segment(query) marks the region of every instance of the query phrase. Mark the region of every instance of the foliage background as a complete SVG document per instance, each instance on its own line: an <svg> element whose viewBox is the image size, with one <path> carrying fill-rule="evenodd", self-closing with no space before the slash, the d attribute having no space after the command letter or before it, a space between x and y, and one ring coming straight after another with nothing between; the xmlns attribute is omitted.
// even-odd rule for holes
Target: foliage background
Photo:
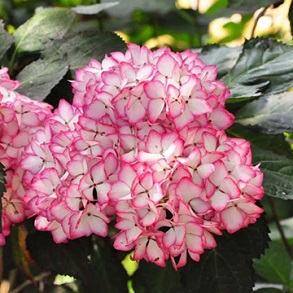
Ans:
<svg viewBox="0 0 293 293"><path fill-rule="evenodd" d="M0 51L1 65L9 67L11 77L22 81L21 92L33 98L46 101L56 106L61 97L71 101L72 95L69 80L74 78L75 69L84 66L91 57L100 59L108 52L126 49L123 41L146 45L153 49L167 44L174 50L194 49L200 51L200 56L205 62L218 64L218 77L225 81L232 93L232 97L227 104L228 109L236 115L236 123L227 133L232 136L239 136L248 139L252 144L255 163L261 162L262 170L265 174L265 191L267 196L262 200L273 241L261 260L255 260L253 266L256 271L256 292L293 292L292 269L293 217L293 162L292 158L293 108L293 97L290 89L293 85L293 53L291 29L293 21L293 10L291 1L249 1L220 0L216 1L177 1L172 0L156 1L143 1L121 0L119 6L111 1L102 1L101 11L93 11L91 7L84 13L75 13L70 7L97 4L90 0L53 0L49 1L31 0L0 0L0 16L3 20L0 37L2 46ZM170 268L161 269L142 262L139 268L125 255L112 251L106 240L95 237L79 240L63 245L55 245L48 234L34 232L32 220L14 227L7 246L0 248L1 258L0 263L1 293L11 292L123 292L201 292L216 293L215 289L222 293L240 292L246 293L252 289L255 280L252 272L251 259L260 256L267 244L267 224L263 218L258 224L233 235L226 235L218 239L218 248L205 253L200 264L191 263L178 274ZM42 6L49 10L34 10ZM205 275L212 275L211 279L204 279ZM119 265L122 260L126 271ZM92 262L88 262L88 255L92 256ZM217 262L216 266L210 264Z"/></svg>

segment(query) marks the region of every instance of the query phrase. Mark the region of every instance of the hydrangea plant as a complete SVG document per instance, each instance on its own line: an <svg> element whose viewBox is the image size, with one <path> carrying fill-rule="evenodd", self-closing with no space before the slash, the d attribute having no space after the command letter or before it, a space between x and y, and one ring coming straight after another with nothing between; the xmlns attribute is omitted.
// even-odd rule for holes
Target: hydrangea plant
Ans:
<svg viewBox="0 0 293 293"><path fill-rule="evenodd" d="M0 187L2 198L0 245L7 264L14 257L26 276L36 282L36 273L48 272L54 277L59 274L73 276L77 287L74 292L167 292L247 293L254 289L254 268L265 278L261 261L253 266L253 259L261 257L268 245L268 230L261 201L264 195L292 200L293 164L291 151L283 133L290 137L293 127L291 113L293 96L287 90L293 86L293 50L291 46L266 39L253 39L236 48L209 46L197 51L191 50L177 52L166 47L153 50L131 43L125 44L113 33L98 33L90 28L76 28L77 16L72 10L60 8L37 9L34 16L15 31L13 38L0 24L0 37L5 40L0 48L3 66L0 71ZM288 282L280 281L287 288L291 288L289 275ZM26 58L26 65L15 62ZM135 264L135 272L128 271ZM45 290L54 290L48 284ZM11 57L10 65L5 61Z"/></svg>
<svg viewBox="0 0 293 293"><path fill-rule="evenodd" d="M258 166L252 165L250 145L243 139L227 137L224 130L232 125L234 117L224 108L229 92L223 83L216 80L217 72L215 65L205 65L192 50L176 54L166 47L153 51L130 43L126 52L113 52L100 62L92 59L86 67L76 70L76 80L72 82L74 96L72 105L62 99L52 114L50 104L31 100L15 92L18 82L10 80L6 68L1 71L2 106L1 161L7 170L7 183L4 195L2 245L12 223L19 223L27 216L36 216L35 226L38 230L51 232L56 243L94 234L103 237L108 236L108 224L113 219L118 230L113 244L116 250L128 251L134 249L133 258L138 261L143 259L164 267L166 260L170 258L175 269L186 264L188 255L195 261L199 261L204 250L213 248L217 245L213 235L221 235L223 230L233 233L255 222L263 211L255 202L263 197L263 175Z"/></svg>

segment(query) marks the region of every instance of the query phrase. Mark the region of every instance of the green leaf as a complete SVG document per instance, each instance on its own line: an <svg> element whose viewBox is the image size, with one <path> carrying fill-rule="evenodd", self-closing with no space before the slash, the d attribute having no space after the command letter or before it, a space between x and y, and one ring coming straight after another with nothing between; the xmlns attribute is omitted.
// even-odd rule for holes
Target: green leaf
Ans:
<svg viewBox="0 0 293 293"><path fill-rule="evenodd" d="M289 144L286 139L286 137L282 134L267 134L262 132L257 126L253 127L248 125L246 126L236 123L235 123L227 130L227 134L234 137L243 138L249 141L252 146L261 148L262 149L265 145L265 150L288 157L288 158L292 158L292 151ZM254 158L254 152L253 155L253 160ZM236 118L237 121L237 115Z"/></svg>
<svg viewBox="0 0 293 293"><path fill-rule="evenodd" d="M277 6L283 3L285 1L275 0L261 0L257 1L253 0L229 0L229 2L228 7L232 9L239 10L241 11L239 12L253 12L262 7L264 7L269 6L273 4Z"/></svg>
<svg viewBox="0 0 293 293"><path fill-rule="evenodd" d="M30 97L32 99L41 101L45 99L50 92L53 87L61 80L68 70L68 65L66 55L60 54L54 52L50 55L46 55L43 59L39 59L26 66L17 76L16 79L20 81L22 85L18 88L18 92Z"/></svg>
<svg viewBox="0 0 293 293"><path fill-rule="evenodd" d="M112 2L108 3L102 3L90 5L80 5L72 8L73 11L79 14L90 15L92 15L97 14L106 9L110 8L119 4L119 2Z"/></svg>
<svg viewBox="0 0 293 293"><path fill-rule="evenodd" d="M15 31L14 36L16 47L17 53L28 52L33 52L40 51L44 49L49 46L50 42L59 39L63 38L68 31L71 27L75 18L76 14L72 10L64 8L56 8L37 8L33 17L32 17Z"/></svg>
<svg viewBox="0 0 293 293"><path fill-rule="evenodd" d="M260 168L264 174L264 181L263 185L265 194L275 197L286 199L293 199L293 160L281 155L278 155L272 152L268 151L264 149L254 147L252 150L254 161L256 163L261 163Z"/></svg>
<svg viewBox="0 0 293 293"><path fill-rule="evenodd" d="M117 253L111 245L110 241L106 238L95 237L95 243L98 244L94 246L94 251L91 258L92 259L91 264L92 277L95 278L95 287L92 287L90 292L116 293L127 293L128 291L127 284L128 276L126 271L117 256Z"/></svg>
<svg viewBox="0 0 293 293"><path fill-rule="evenodd" d="M54 50L67 55L67 58L70 69L73 73L77 69L85 66L93 58L101 61L105 56L105 55L115 51L126 51L126 46L122 39L115 34L110 32L102 33L95 31L89 30L91 31L85 31L73 33L59 42L54 45ZM49 55L51 50L50 48L49 53ZM45 51L45 55L47 54Z"/></svg>
<svg viewBox="0 0 293 293"><path fill-rule="evenodd" d="M236 113L237 117L236 122L243 125L247 125L256 126L262 129L263 132L267 133L276 134L286 132L293 132L293 92L286 92L280 94L264 96L247 104L243 107Z"/></svg>
<svg viewBox="0 0 293 293"><path fill-rule="evenodd" d="M282 243L276 242L271 242L269 246L264 255L259 259L254 260L253 266L257 274L264 279L270 282L276 283L280 283L288 286L290 284L291 268L291 260Z"/></svg>
<svg viewBox="0 0 293 293"><path fill-rule="evenodd" d="M171 262L167 262L167 266L163 268L159 267L154 264L145 262L146 261L141 261L139 265L139 269L135 273L133 277L133 288L136 293L162 293L160 292L169 293L178 293L180 290L180 274L173 269Z"/></svg>
<svg viewBox="0 0 293 293"><path fill-rule="evenodd" d="M2 20L0 20L0 60L1 60L3 56L10 47L12 45L13 41L13 40L12 36L8 33L6 31L4 28L4 24Z"/></svg>
<svg viewBox="0 0 293 293"><path fill-rule="evenodd" d="M2 231L2 198L4 194L6 191L6 182L5 175L4 166L0 161L0 234Z"/></svg>
<svg viewBox="0 0 293 293"><path fill-rule="evenodd" d="M243 47L243 50L235 65L223 79L223 80L231 91L231 98L239 98L256 97L266 93L275 93L284 91L293 86L293 47L268 39L253 39L246 42Z"/></svg>
<svg viewBox="0 0 293 293"><path fill-rule="evenodd" d="M246 293L252 291L254 275L252 267L252 258L259 257L268 245L269 238L267 224L263 215L256 223L233 234L229 234L224 232L222 236L216 236L217 247L211 250L206 250L198 263L191 260L188 262L187 266L180 269L182 283L184 287L184 293L232 293Z"/></svg>
<svg viewBox="0 0 293 293"><path fill-rule="evenodd" d="M199 58L203 60L206 64L213 64L217 65L218 73L218 78L220 78L227 74L230 69L235 65L238 58L242 50L242 46L232 47L222 46L216 45L213 45L209 46L205 46L199 54Z"/></svg>

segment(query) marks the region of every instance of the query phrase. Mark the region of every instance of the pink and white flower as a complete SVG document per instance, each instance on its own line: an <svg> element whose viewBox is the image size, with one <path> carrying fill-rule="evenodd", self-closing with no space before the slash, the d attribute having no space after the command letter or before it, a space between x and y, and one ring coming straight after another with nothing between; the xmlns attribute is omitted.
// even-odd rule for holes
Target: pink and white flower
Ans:
<svg viewBox="0 0 293 293"><path fill-rule="evenodd" d="M0 236L0 244L4 244L10 225L21 221L27 216L36 216L35 227L42 231L50 231L57 243L93 234L104 237L109 235L108 225L112 220L118 232L114 237L114 248L124 251L134 250L133 259L137 261L143 259L163 267L170 258L175 269L186 265L188 255L195 261L199 261L204 250L213 248L217 245L213 235L221 235L223 230L233 233L255 222L263 211L255 202L263 197L263 175L257 166L252 166L250 145L246 140L226 137L225 130L233 124L234 116L225 109L225 102L229 95L229 91L222 82L216 80L217 72L215 65L206 65L199 59L197 54L189 50L177 54L166 47L155 51L129 43L126 52L114 52L101 61L91 60L88 65L76 71L76 80L72 82L74 97L72 105L62 99L53 114L49 105L31 100L14 91L20 83L10 80L6 69L0 70L0 159L7 171L7 191L2 199L2 232Z"/></svg>

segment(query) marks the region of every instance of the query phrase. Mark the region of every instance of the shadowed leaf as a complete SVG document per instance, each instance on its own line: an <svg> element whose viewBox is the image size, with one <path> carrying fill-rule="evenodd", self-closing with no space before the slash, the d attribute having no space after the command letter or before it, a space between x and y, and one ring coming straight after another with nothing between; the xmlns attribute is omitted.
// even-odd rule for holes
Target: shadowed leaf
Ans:
<svg viewBox="0 0 293 293"><path fill-rule="evenodd" d="M240 10L240 13L247 12L253 12L262 7L273 5L278 6L284 2L285 1L279 0L263 0L259 1L251 0L229 0L229 2L228 7L232 9L239 10Z"/></svg>
<svg viewBox="0 0 293 293"><path fill-rule="evenodd" d="M167 262L167 266L165 268L159 267L154 264L145 262L146 261L141 261L139 265L139 269L135 273L133 279L133 286L136 293L162 293L160 292L169 293L178 293L181 286L180 283L180 277L179 273L175 271L171 264L171 262Z"/></svg>
<svg viewBox="0 0 293 293"><path fill-rule="evenodd" d="M272 152L268 151L264 149L252 147L254 163L261 163L260 168L264 174L264 181L263 185L266 194L271 196L280 198L285 199L293 199L293 160L281 155L278 155Z"/></svg>
<svg viewBox="0 0 293 293"><path fill-rule="evenodd" d="M13 40L12 36L8 33L6 31L4 28L4 24L1 19L0 22L0 60L1 60L3 56L10 47L12 45L13 41Z"/></svg>
<svg viewBox="0 0 293 293"><path fill-rule="evenodd" d="M54 49L61 53L62 52L67 55L70 70L74 73L75 70L84 66L92 59L102 60L105 56L105 55L115 51L125 51L126 49L125 44L120 37L113 33L108 32L106 33L100 33L96 31L85 31L81 32L73 33L67 37L56 44Z"/></svg>
<svg viewBox="0 0 293 293"><path fill-rule="evenodd" d="M31 99L43 101L47 96L50 92L53 87L61 80L68 70L68 66L67 62L66 55L54 54L49 55L51 56L46 56L42 59L39 59L26 66L17 76L16 78L21 82L21 86L18 88L18 92L30 97Z"/></svg>
<svg viewBox="0 0 293 293"><path fill-rule="evenodd" d="M225 233L221 236L216 236L217 246L215 249L205 251L198 263L191 260L188 262L187 266L180 269L182 282L185 293L199 293L203 292L208 293L244 293L251 292L254 284L254 273L252 267L252 258L257 257L262 253L267 246L268 240L268 230L264 219L260 218L255 224L251 225L244 229L232 234ZM258 241L257 245L254 241Z"/></svg>
<svg viewBox="0 0 293 293"><path fill-rule="evenodd" d="M0 161L0 234L2 231L2 198L6 189L6 183L4 167L2 163Z"/></svg>

